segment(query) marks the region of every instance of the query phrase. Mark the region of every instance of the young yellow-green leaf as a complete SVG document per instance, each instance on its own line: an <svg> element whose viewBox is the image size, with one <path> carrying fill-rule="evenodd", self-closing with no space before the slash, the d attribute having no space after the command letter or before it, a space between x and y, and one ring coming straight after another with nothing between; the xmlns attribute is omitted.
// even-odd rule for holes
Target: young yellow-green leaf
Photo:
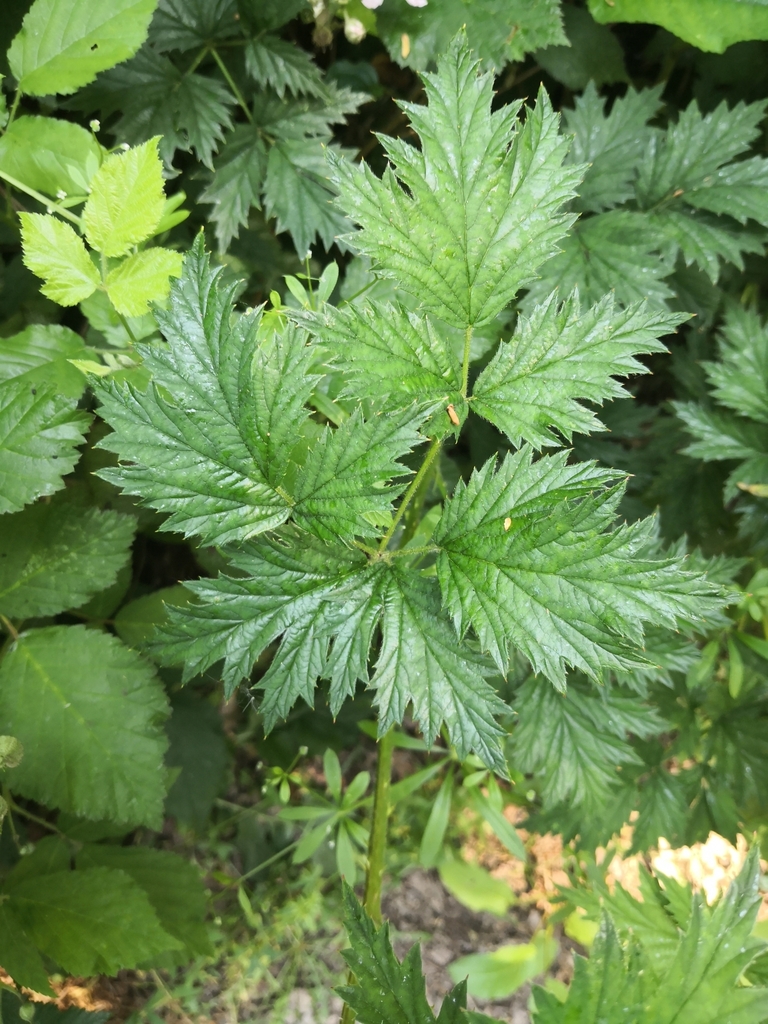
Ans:
<svg viewBox="0 0 768 1024"><path fill-rule="evenodd" d="M0 612L13 620L53 615L82 605L96 593L111 585L128 558L136 522L134 518L111 511L78 507L75 503L56 500L47 504L37 504L4 519L0 536Z"/></svg>
<svg viewBox="0 0 768 1024"><path fill-rule="evenodd" d="M179 948L181 943L162 928L147 893L124 871L99 866L81 871L59 871L15 881L12 873L5 886L9 907L21 925L25 934L33 940L40 950L69 973L84 976L99 974L116 974L121 968L134 968L166 951Z"/></svg>
<svg viewBox="0 0 768 1024"><path fill-rule="evenodd" d="M504 916L512 904L516 902L515 894L509 884L502 879L495 878L485 869L478 864L468 863L461 859L444 860L438 868L441 881L451 894L465 906L476 912L488 912L500 917Z"/></svg>
<svg viewBox="0 0 768 1024"><path fill-rule="evenodd" d="M489 953L480 953L463 957L449 965L449 973L454 980L466 978L467 992L476 998L487 1000L507 998L524 984L544 972L554 959L559 949L559 943L547 932L539 931L529 943L520 943L503 946Z"/></svg>
<svg viewBox="0 0 768 1024"><path fill-rule="evenodd" d="M569 144L559 133L559 120L543 90L522 125L517 119L519 104L505 105L492 113L493 75L478 73L478 64L461 33L438 63L437 73L424 75L428 105L402 104L422 144L418 147L399 139L381 138L392 167L379 180L366 165L334 161L340 193L339 206L362 228L354 236L354 245L377 263L383 274L394 279L436 316L459 328L487 323L512 300L520 287L534 279L539 265L550 256L575 216L561 211L582 175L579 168L562 166Z"/></svg>
<svg viewBox="0 0 768 1024"><path fill-rule="evenodd" d="M63 486L62 478L72 470L79 457L77 447L84 443L90 416L76 408L77 399L58 395L52 386L28 381L25 375L0 382L0 514L17 511L40 496L53 494Z"/></svg>
<svg viewBox="0 0 768 1024"><path fill-rule="evenodd" d="M155 137L140 145L121 153L116 153L107 158L91 181L91 193L83 211L83 221L88 242L92 247L108 257L122 256L134 245L146 240L154 233L163 215L165 200L161 159L158 154L159 137Z"/></svg>
<svg viewBox="0 0 768 1024"><path fill-rule="evenodd" d="M100 284L99 274L89 255L81 238L70 225L52 215L20 213L24 264L43 281L42 293L60 305L73 306L89 297Z"/></svg>
<svg viewBox="0 0 768 1024"><path fill-rule="evenodd" d="M145 824L156 828L161 821L165 785L163 757L167 743L161 725L169 707L164 690L149 664L111 635L79 626L51 626L23 633L8 650L0 666L0 731L16 736L25 747L26 755L14 772L14 791L42 804L99 820L105 818L134 825Z"/></svg>
<svg viewBox="0 0 768 1024"><path fill-rule="evenodd" d="M0 169L33 189L56 198L61 190L68 195L85 195L91 179L98 169L103 159L103 150L91 132L72 122L51 117L23 116L17 118L0 139Z"/></svg>
<svg viewBox="0 0 768 1024"><path fill-rule="evenodd" d="M14 39L8 52L9 64L22 92L28 95L70 94L93 80L97 74L132 56L145 40L157 0L110 0L109 4L98 0L35 0L24 19L21 29Z"/></svg>
<svg viewBox="0 0 768 1024"><path fill-rule="evenodd" d="M181 253L168 249L160 247L145 250L128 257L110 272L105 281L107 292L116 310L125 316L140 316L147 312L149 303L161 301L167 297L170 287L169 278L180 277L183 259Z"/></svg>

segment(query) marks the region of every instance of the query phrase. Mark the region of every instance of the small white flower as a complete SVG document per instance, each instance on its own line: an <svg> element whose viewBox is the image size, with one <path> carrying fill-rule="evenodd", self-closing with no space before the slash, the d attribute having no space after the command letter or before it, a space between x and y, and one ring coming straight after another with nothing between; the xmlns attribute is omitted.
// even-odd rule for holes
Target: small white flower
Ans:
<svg viewBox="0 0 768 1024"><path fill-rule="evenodd" d="M63 189L59 189L56 194L56 195L59 200L63 200L67 198L67 193Z"/></svg>
<svg viewBox="0 0 768 1024"><path fill-rule="evenodd" d="M363 6L371 10L376 9L381 6L384 0L362 0Z"/></svg>
<svg viewBox="0 0 768 1024"><path fill-rule="evenodd" d="M101 125L99 119L92 119L89 123L90 129L91 127L92 132L97 133L100 129Z"/></svg>
<svg viewBox="0 0 768 1024"><path fill-rule="evenodd" d="M366 37L366 30L364 25L359 19L353 18L347 18L345 21L344 30L347 40L352 43L359 43Z"/></svg>

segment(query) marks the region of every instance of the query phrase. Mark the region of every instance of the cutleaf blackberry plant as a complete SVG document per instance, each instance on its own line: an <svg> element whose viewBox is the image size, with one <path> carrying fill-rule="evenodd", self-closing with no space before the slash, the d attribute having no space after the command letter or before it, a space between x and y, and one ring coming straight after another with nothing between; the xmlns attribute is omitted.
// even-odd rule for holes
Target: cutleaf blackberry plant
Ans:
<svg viewBox="0 0 768 1024"><path fill-rule="evenodd" d="M346 242L369 257L405 300L299 310L282 327L259 312L235 313L232 293L197 240L157 320L165 341L136 347L151 381L147 388L111 379L94 382L105 421L114 429L100 444L118 456L118 464L100 474L165 515L162 527L218 546L231 569L188 585L196 600L170 610L156 637L155 654L168 664L183 662L186 679L221 663L227 694L249 679L258 659L277 642L269 667L256 684L267 730L287 715L299 698L312 705L317 682L327 678L334 715L361 682L373 690L382 749L371 838L366 904L378 917L393 729L409 710L430 746L445 732L459 759L473 755L499 775L506 775L501 718L509 711L494 685L518 656L528 659L536 688L566 690L566 673L577 668L595 683L646 665L644 629L694 629L719 616L724 598L698 564L659 546L653 520L628 525L615 522L624 482L617 472L569 460L567 451L543 452L600 423L586 403L625 394L617 377L643 370L636 356L664 348L659 340L685 318L637 304L618 311L609 297L583 311L577 294L551 298L522 318L472 383L470 371L473 332L493 322L550 255L574 217L563 209L578 184L582 168L564 162L568 146L544 92L522 118L517 105L491 112L492 85L460 35L425 80L426 106L405 106L421 147L384 139L391 165L382 178L338 159L332 163L340 207L359 228ZM482 465L427 512L424 501L439 472L441 451L472 415L488 419L507 437L509 452Z"/></svg>
<svg viewBox="0 0 768 1024"><path fill-rule="evenodd" d="M635 849L735 832L765 820L764 667L768 649L768 579L758 563L740 588L744 558L705 558L661 517L639 515L639 485L649 461L627 385L674 346L677 372L699 379L675 332L695 309L706 332L717 318L730 270L763 250L765 158L752 153L764 104L688 108L661 127L661 88L630 89L609 108L590 85L561 122L544 88L532 104L495 102L493 71L537 46L543 68L584 63L584 38L613 54L615 80L625 80L615 38L580 9L546 3L413 6L389 0L375 13L358 3L149 0L34 0L8 52L9 97L0 104L4 224L22 244L5 270L0 343L0 749L0 964L16 986L50 994L49 972L114 973L124 967L174 967L211 951L197 866L151 844L165 812L190 829L205 826L230 761L218 714L199 693L248 694L270 743L287 717L338 718L372 703L374 719L359 724L379 744L374 792L368 770L347 778L333 749L322 757L327 795L312 791L297 768L304 746L270 769L252 821L301 832L275 854L227 883L250 927L260 924L245 883L287 852L299 866L333 846L338 874L351 885L366 868L364 906L345 892L351 946L344 1022L489 1021L466 1011L460 983L435 1016L426 1001L416 952L399 965L380 922L388 817L425 786L435 786L417 857L425 868L441 864L456 808L469 808L518 859L527 848L503 812L508 793L531 812L527 827L556 830L588 852L633 820ZM730 956L728 930L750 932L758 877L755 855L726 902L712 914L666 885L645 902L667 959L636 923L643 912L607 898L598 879L574 900L601 934L562 1007L549 992L536 995L536 1020L616 1019L624 1000L643 1024L704 1012L762 1021L761 951L753 944ZM740 500L742 541L729 554L759 553L765 480L763 326L744 298L726 314L719 359L705 364L712 394L701 387L675 408L696 440L670 463L738 460L723 497ZM341 60L325 74L295 42L312 17L318 46L343 24L349 39L377 35L399 61L426 71L398 115L410 136L378 136L381 159L359 164L334 129L379 88ZM206 573L181 587L144 582L141 552L164 537ZM306 263L269 302L238 278L264 243L265 282L300 266L271 237L267 218ZM390 779L396 749L416 750L426 763L394 784ZM318 240L338 253L321 271L308 248ZM553 941L544 931L529 946L543 968ZM596 979L607 975L616 999L603 1007ZM585 33L565 58L563 27Z"/></svg>

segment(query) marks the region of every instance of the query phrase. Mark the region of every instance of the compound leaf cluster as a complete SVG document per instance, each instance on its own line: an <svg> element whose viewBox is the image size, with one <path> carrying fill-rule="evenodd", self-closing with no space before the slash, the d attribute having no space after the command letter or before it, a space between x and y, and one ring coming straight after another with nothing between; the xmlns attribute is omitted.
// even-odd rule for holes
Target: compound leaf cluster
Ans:
<svg viewBox="0 0 768 1024"><path fill-rule="evenodd" d="M199 238L157 319L166 340L138 347L152 382L144 389L112 379L98 384L103 416L115 431L102 442L120 461L101 474L167 516L163 526L220 546L236 572L190 585L198 601L172 610L159 635L161 657L186 663L187 677L223 660L228 689L250 679L256 660L278 639L281 643L267 672L256 682L268 728L301 697L311 703L317 680L329 679L334 712L360 681L374 688L382 732L411 709L430 744L444 723L461 756L471 751L502 772L500 702L489 680L519 652L560 690L574 666L594 678L644 665L644 629L697 625L722 604L718 589L680 553L660 553L652 522L614 526L622 478L591 463L570 464L566 452L535 458L535 450L600 426L588 405L625 394L615 377L641 371L638 354L664 350L659 339L683 318L639 305L618 312L609 298L583 310L575 293L561 304L551 297L520 321L469 390L472 333L490 324L550 255L574 218L562 208L572 197L582 169L566 162L567 145L544 93L521 120L517 106L491 113L492 77L478 68L461 34L425 81L428 106L405 105L422 147L385 139L391 165L380 180L367 168L331 158L342 213L360 225L349 240L410 298L408 307L367 302L296 312L294 327L233 311L234 291L211 266ZM409 510L450 433L475 412L497 425L518 449L497 464L491 460L455 488L412 544L418 523ZM330 373L340 384L338 401L320 400L323 377Z"/></svg>

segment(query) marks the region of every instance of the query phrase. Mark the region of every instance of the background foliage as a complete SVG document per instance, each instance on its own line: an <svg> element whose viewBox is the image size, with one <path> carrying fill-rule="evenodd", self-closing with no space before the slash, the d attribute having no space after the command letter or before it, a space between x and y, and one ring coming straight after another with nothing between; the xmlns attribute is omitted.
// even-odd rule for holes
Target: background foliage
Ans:
<svg viewBox="0 0 768 1024"><path fill-rule="evenodd" d="M405 851L392 867L416 861L448 877L453 824L467 808L517 857L526 853L504 807L522 807L528 829L557 831L587 857L631 819L634 851L742 832L762 838L768 812L768 568L764 568L768 490L768 335L765 304L768 162L765 152L767 14L762 3L503 0L440 3L275 0L13 0L4 14L1 43L0 232L0 818L0 963L17 985L50 994L49 976L202 965L223 947L234 964L243 927L268 949L319 927L313 887L362 877L371 821L373 738L412 711L392 742L417 760L390 793ZM601 969L644 1023L695 1010L765 1020L760 947L736 964L721 953L732 912L751 922L758 874L752 861L727 902L713 912L666 889L655 924L677 914L663 957L625 926L626 908L582 901L601 931L564 1004L550 993L536 995L536 1021L582 1020ZM538 620L485 525L516 483L540 491L524 522L498 517L508 541L557 578ZM419 555L372 569L364 548L394 530L392 503L419 465L411 452L427 437L438 445L399 539ZM386 940L346 896L352 950L372 949L371 987L400 968ZM441 147L464 117L474 168L443 165ZM669 993L707 955L714 980L703 995ZM465 220L466 288L440 218ZM664 999L645 1006L637 971L649 956ZM422 994L413 997L386 1020L435 1019ZM454 41L460 29L489 78L475 88L470 59ZM454 47L456 108L448 102L450 69L424 77ZM257 360L260 395L244 388L243 352ZM436 1019L464 1020L461 985ZM368 677L365 637L373 641L376 697L356 682ZM308 615L311 592L336 602L335 615ZM531 952L530 978L547 962L544 937ZM478 644L459 647L447 611L464 634L471 625ZM312 363L303 330L326 346ZM364 985L348 1002L365 1022ZM499 567L496 581L480 580L479 561ZM753 1000L733 986L749 968ZM523 103L514 149L505 149ZM321 661L331 635L335 662ZM409 224L407 249L395 224Z"/></svg>

